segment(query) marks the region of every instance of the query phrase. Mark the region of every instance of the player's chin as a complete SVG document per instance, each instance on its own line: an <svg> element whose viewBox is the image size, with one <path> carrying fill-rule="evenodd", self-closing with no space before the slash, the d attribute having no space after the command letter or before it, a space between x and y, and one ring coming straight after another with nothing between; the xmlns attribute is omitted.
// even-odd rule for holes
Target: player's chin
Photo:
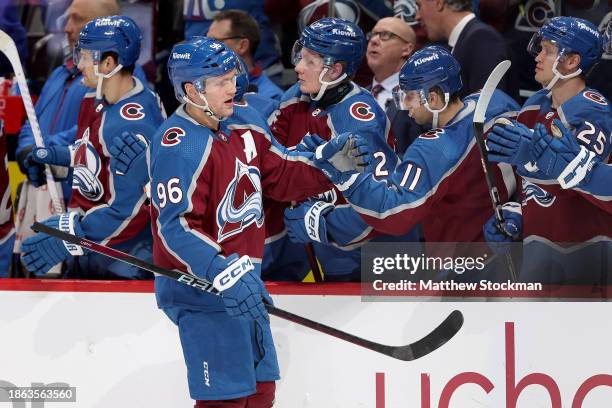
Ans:
<svg viewBox="0 0 612 408"><path fill-rule="evenodd" d="M309 86L306 82L302 81L300 81L300 91L303 93L317 93L319 89L315 89L315 87L311 86Z"/></svg>
<svg viewBox="0 0 612 408"><path fill-rule="evenodd" d="M543 70L536 70L534 78L536 82L537 82L543 86L545 86L553 79L550 77L545 76Z"/></svg>
<svg viewBox="0 0 612 408"><path fill-rule="evenodd" d="M224 102L221 109L223 114L222 115L222 116L227 117L232 115L234 110L234 104L233 99L229 99L225 101Z"/></svg>

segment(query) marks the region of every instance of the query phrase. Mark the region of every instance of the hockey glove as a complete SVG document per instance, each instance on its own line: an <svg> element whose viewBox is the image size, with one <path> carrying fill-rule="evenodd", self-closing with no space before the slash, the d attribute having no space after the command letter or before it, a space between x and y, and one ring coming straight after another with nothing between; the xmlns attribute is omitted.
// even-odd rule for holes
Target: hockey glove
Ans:
<svg viewBox="0 0 612 408"><path fill-rule="evenodd" d="M335 207L331 204L323 201L308 201L294 208L286 208L284 214L284 219L290 240L295 243L309 243L313 241L328 244L326 223L324 215L331 211Z"/></svg>
<svg viewBox="0 0 612 408"><path fill-rule="evenodd" d="M323 160L328 162L341 172L345 172L355 170L361 172L369 165L369 149L366 141L362 138L349 132L347 132L336 136L329 141L321 143L324 140L315 135L309 137L321 139L316 141L318 145L315 151L315 160L319 161Z"/></svg>
<svg viewBox="0 0 612 408"><path fill-rule="evenodd" d="M539 169L550 179L557 179L562 188L566 189L579 186L581 182L588 182L590 178L592 168L596 161L596 156L594 152L590 151L583 146L579 145L575 137L565 128L560 120L555 119L551 126L555 126L561 133L561 137L555 137L549 134L546 129L542 124L537 124L534 134L532 153Z"/></svg>
<svg viewBox="0 0 612 408"><path fill-rule="evenodd" d="M23 241L22 246L22 261L27 270L37 275L42 275L46 273L55 265L67 259L71 256L82 255L83 251L81 247L55 238L43 233L39 233ZM42 223L48 226L65 232L82 237L84 235L80 225L80 216L74 212L70 212L57 216L53 216Z"/></svg>
<svg viewBox="0 0 612 408"><path fill-rule="evenodd" d="M511 122L505 118L496 120L495 124L489 132L486 143L488 152L488 159L491 161L508 163L515 166L523 168L531 172L537 169L530 163L531 157L531 148L533 131L524 125L518 122Z"/></svg>
<svg viewBox="0 0 612 408"><path fill-rule="evenodd" d="M66 146L53 146L51 147L43 147L41 148L37 147L33 149L32 154L32 159L39 163L53 165L57 165L67 167L71 167L71 154L70 147Z"/></svg>
<svg viewBox="0 0 612 408"><path fill-rule="evenodd" d="M46 184L45 166L34 160L33 157L32 148L25 148L19 155L18 160L19 166L21 170L26 176L28 181L35 187L39 187Z"/></svg>
<svg viewBox="0 0 612 408"><path fill-rule="evenodd" d="M148 181L148 172L146 162L146 152L148 145L145 138L141 135L128 132L123 132L121 137L113 137L113 144L109 149L111 156L115 159L113 165L115 174L123 176L124 175L137 180L144 182Z"/></svg>
<svg viewBox="0 0 612 408"><path fill-rule="evenodd" d="M264 304L265 303L273 304L271 298L248 256L239 257L236 253L226 257L219 255L215 257L207 274L206 278L212 281L215 287L220 291L223 302L227 312L231 316L237 318L258 319L256 320L267 321L268 317Z"/></svg>
<svg viewBox="0 0 612 408"><path fill-rule="evenodd" d="M521 204L513 202L507 202L502 207L504 221L500 227L494 214L488 219L483 228L485 238L488 243L494 243L511 242L519 238L522 231L522 219Z"/></svg>

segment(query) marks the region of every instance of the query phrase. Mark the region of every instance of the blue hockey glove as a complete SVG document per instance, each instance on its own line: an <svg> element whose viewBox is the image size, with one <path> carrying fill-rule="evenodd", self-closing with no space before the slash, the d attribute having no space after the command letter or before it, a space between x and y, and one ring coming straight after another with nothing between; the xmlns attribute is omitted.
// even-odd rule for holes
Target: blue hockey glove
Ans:
<svg viewBox="0 0 612 408"><path fill-rule="evenodd" d="M257 274L253 265L248 256L244 256L239 258L237 254L233 254L226 258L220 255L216 256L207 274L206 278L212 281L214 285L221 293L222 299L228 314L233 317L238 318L256 319L264 321L268 321L268 315L263 302L273 304L272 300L261 279Z"/></svg>
<svg viewBox="0 0 612 408"><path fill-rule="evenodd" d="M284 214L284 219L290 240L295 243L309 243L313 241L328 244L326 223L324 215L331 211L335 207L331 204L323 201L308 201L294 208L286 208Z"/></svg>
<svg viewBox="0 0 612 408"><path fill-rule="evenodd" d="M128 132L123 132L120 137L113 137L113 145L109 148L109 152L114 159L114 170L117 175L126 175L130 172L129 177L144 181L148 180L148 173L146 163L146 152L148 145L145 138L141 135Z"/></svg>
<svg viewBox="0 0 612 408"><path fill-rule="evenodd" d="M25 171L25 174L29 182L35 187L39 187L46 184L45 166L44 165L33 160L33 153L31 152L27 154L22 162L22 166Z"/></svg>
<svg viewBox="0 0 612 408"><path fill-rule="evenodd" d="M560 120L554 119L552 126L559 130L561 137L555 137L547 132L546 128L541 124L537 124L534 134L532 154L540 171L551 179L557 179L562 188L572 188L590 180L591 171L597 159L595 153L580 145L575 137L565 128Z"/></svg>
<svg viewBox="0 0 612 408"><path fill-rule="evenodd" d="M494 243L511 242L517 239L520 235L522 231L522 219L521 206L519 203L509 202L502 206L504 221L501 227L503 230L498 225L497 220L494 214L488 219L483 228L485 238L488 243Z"/></svg>
<svg viewBox="0 0 612 408"><path fill-rule="evenodd" d="M57 165L67 167L71 167L71 154L70 147L66 146L52 146L50 147L34 148L32 152L32 159L37 162L44 164Z"/></svg>
<svg viewBox="0 0 612 408"><path fill-rule="evenodd" d="M27 270L38 276L46 273L55 265L67 259L71 256L82 255L83 251L81 247L55 238L43 233L39 233L23 241L22 246L22 261ZM84 235L80 225L80 217L75 211L57 216L53 216L42 223L48 226L62 231L82 237Z"/></svg>
<svg viewBox="0 0 612 408"><path fill-rule="evenodd" d="M505 118L497 121L488 134L486 143L488 152L488 159L491 161L508 163L518 167L522 167L528 171L535 171L534 164L530 163L531 157L531 153L532 137L533 131L524 125L518 122L511 122Z"/></svg>

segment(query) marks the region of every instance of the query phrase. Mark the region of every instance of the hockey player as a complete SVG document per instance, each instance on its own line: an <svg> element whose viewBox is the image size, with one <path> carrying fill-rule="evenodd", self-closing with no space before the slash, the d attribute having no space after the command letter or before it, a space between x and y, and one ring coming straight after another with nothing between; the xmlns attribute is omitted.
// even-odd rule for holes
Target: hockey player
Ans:
<svg viewBox="0 0 612 408"><path fill-rule="evenodd" d="M551 283L599 283L606 271L612 237L612 220L607 210L610 200L576 188L564 189L557 179L533 163L531 153L533 132L545 132L561 138L568 129L579 144L585 147L585 155L607 163L611 150L612 114L609 102L598 92L585 86L585 75L600 59L602 51L602 39L596 27L585 20L572 17L557 17L552 19L533 36L528 49L536 58L535 78L544 88L528 99L520 112L516 123L511 126L497 125L490 132L488 145L490 159L513 164L522 178L522 217L525 260L521 274L523 280ZM490 239L499 239L501 232L495 232L491 219L485 228L489 230ZM561 260L559 255L569 254Z"/></svg>
<svg viewBox="0 0 612 408"><path fill-rule="evenodd" d="M457 95L462 86L459 64L447 50L437 46L431 46L422 49L411 56L400 71L400 89L394 95L400 109L406 109L419 125L433 125L433 129L422 134L408 147L401 162L386 181L377 181L372 173L340 172L328 160L338 149L329 142L317 152L317 166L323 168L351 205L369 225L382 232L392 234L400 234L409 230L418 222L422 222L425 240L429 242L476 242L484 240L481 223L487 219L491 211L491 204L487 184L483 175L480 156L473 133L473 115L479 94L471 95L462 100ZM500 91L495 91L486 113L487 120L518 108L517 104L508 96ZM498 186L504 201L513 191L513 186L502 181L500 168L495 168ZM305 141L311 150L322 141L312 137ZM356 128L353 140L363 138ZM350 139L349 134L343 134L343 141Z"/></svg>
<svg viewBox="0 0 612 408"><path fill-rule="evenodd" d="M214 282L224 282L221 296L214 296L164 277L156 277L155 287L158 304L178 327L187 368L190 394L198 407L242 407L267 408L272 406L279 372L269 324L261 299L271 300L259 276L265 236L262 196L267 195L277 200L298 200L331 188L324 176L301 154L289 153L272 139L265 122L251 109L236 107L232 102L236 92L236 76L241 67L235 54L219 41L198 37L174 46L169 59L169 75L181 106L160 128L154 137L150 149L150 169L152 197L152 222L154 226L154 262L160 266L185 271ZM236 268L242 268L240 275L225 276Z"/></svg>
<svg viewBox="0 0 612 408"><path fill-rule="evenodd" d="M393 137L390 133L390 125L385 113L369 92L361 88L351 80L362 61L366 48L365 36L356 24L336 18L324 18L306 27L295 44L292 53L292 59L299 80L283 96L279 109L269 120L272 131L279 142L288 147L297 146L306 134L317 134L327 140L347 131L359 131L375 156L375 177L386 177L395 167L396 157L390 145ZM354 249L371 233L371 228L367 226L336 190L332 190L326 196L313 199L294 208L288 208L288 203L265 203L266 213L269 219L276 220L269 228L268 236L280 238L284 236L284 227L294 242L311 243L325 273L325 280L353 280L360 270L360 251ZM310 219L318 228L308 228L305 219ZM284 225L279 210L285 209Z"/></svg>
<svg viewBox="0 0 612 408"><path fill-rule="evenodd" d="M47 219L46 224L128 252L140 249L147 240L151 242L148 209L145 203L144 184L140 181L122 176L123 163L111 157L109 153L118 139L139 136L149 140L163 120L164 115L156 94L144 87L140 80L131 75L140 52L141 33L132 18L121 16L110 16L96 19L86 24L80 33L75 59L86 86L95 88L97 92L87 94L81 104L78 121L77 142L70 147L58 146L34 149L33 156L38 162L67 166L73 168L73 193L68 206L70 212ZM22 258L27 269L36 274L44 274L55 264L84 253L81 249L43 234L38 234L24 241ZM75 259L68 273L68 277L83 272L85 277L123 276L129 278L141 277L138 268L118 269L100 255L89 253Z"/></svg>

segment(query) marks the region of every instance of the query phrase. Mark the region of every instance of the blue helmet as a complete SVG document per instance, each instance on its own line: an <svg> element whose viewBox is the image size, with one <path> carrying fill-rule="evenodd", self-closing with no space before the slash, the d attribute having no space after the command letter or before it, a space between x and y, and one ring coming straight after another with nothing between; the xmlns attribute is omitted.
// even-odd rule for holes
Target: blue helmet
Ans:
<svg viewBox="0 0 612 408"><path fill-rule="evenodd" d="M81 50L89 50L95 52L94 57L98 62L104 52L113 52L117 54L118 58L118 63L125 67L134 64L137 60L139 56L142 36L140 30L134 21L130 17L122 16L105 17L97 18L87 23L80 32L78 41L75 49L76 53L75 63L78 63L79 55Z"/></svg>
<svg viewBox="0 0 612 408"><path fill-rule="evenodd" d="M553 18L544 25L532 38L528 46L528 51L535 55L539 54L541 48L540 44L542 40L547 40L556 44L559 49L559 56L571 53L578 53L581 58L580 67L584 73L600 60L603 48L602 37L598 31L597 27L588 21L580 18L563 16Z"/></svg>
<svg viewBox="0 0 612 408"><path fill-rule="evenodd" d="M170 54L168 61L168 71L170 79L174 87L176 97L180 102L184 102L186 97L184 86L185 83L193 83L198 92L205 92L205 87L206 79L221 76L235 69L238 73L242 70L242 66L235 54L221 42L205 37L200 37L196 36L188 40L175 44Z"/></svg>
<svg viewBox="0 0 612 408"><path fill-rule="evenodd" d="M241 101L248 90L249 86L249 75L246 68L246 63L241 59L243 58L237 57L242 67L237 74L236 79L236 93L234 99L236 101Z"/></svg>
<svg viewBox="0 0 612 408"><path fill-rule="evenodd" d="M345 73L349 76L353 75L357 70L362 61L367 45L363 31L356 24L349 21L336 18L323 18L311 24L304 29L300 37L296 42L293 49L292 57L292 61L296 66L299 61L301 48L305 48L319 54L323 57L325 65L330 66L337 62L346 62Z"/></svg>
<svg viewBox="0 0 612 408"><path fill-rule="evenodd" d="M460 66L456 59L445 48L438 46L428 46L414 53L402 67L399 76L399 85L401 90L406 91L420 91L422 99L426 99L428 94L431 89L437 86L441 89L443 93L451 95L459 91L462 87L462 82L460 74Z"/></svg>

